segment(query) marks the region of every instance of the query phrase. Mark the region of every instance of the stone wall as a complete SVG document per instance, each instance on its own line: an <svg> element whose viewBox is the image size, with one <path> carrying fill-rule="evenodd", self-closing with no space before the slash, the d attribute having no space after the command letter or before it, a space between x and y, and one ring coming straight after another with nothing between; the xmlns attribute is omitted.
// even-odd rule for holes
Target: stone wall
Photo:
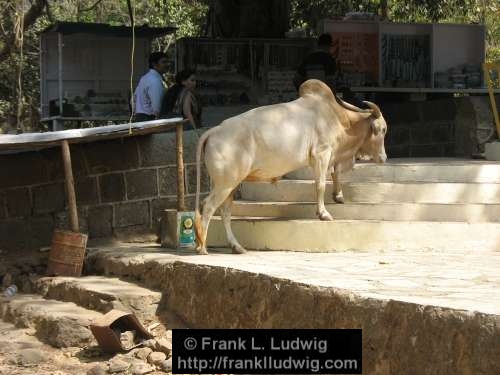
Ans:
<svg viewBox="0 0 500 375"><path fill-rule="evenodd" d="M81 231L89 234L89 238L116 236L120 238L131 239L136 235L154 237L159 228L158 221L161 209L176 207L176 163L175 132L71 145L73 169ZM60 148L51 148L38 151L0 155L0 249L31 249L50 245L53 228L69 228L62 161ZM193 209L196 184L195 152L198 135L193 131L186 131L184 135L184 148L186 201L187 207ZM208 179L203 172L201 191L208 191Z"/></svg>
<svg viewBox="0 0 500 375"><path fill-rule="evenodd" d="M416 102L387 100L378 102L386 119L389 128L386 138L386 150L389 158L408 157L449 157L462 156L467 157L484 152L484 143L495 136L495 126L489 98L486 94L479 96L468 96L457 98L445 98ZM500 95L496 95L497 105L500 111Z"/></svg>

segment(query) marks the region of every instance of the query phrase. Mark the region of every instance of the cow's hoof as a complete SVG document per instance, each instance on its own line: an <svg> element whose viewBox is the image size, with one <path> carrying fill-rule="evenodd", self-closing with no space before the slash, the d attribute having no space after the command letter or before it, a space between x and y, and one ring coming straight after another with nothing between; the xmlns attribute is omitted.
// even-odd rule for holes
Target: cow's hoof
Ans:
<svg viewBox="0 0 500 375"><path fill-rule="evenodd" d="M344 201L344 197L342 195L338 195L333 197L334 201L339 204L343 204L345 203Z"/></svg>
<svg viewBox="0 0 500 375"><path fill-rule="evenodd" d="M232 253L235 254L243 254L247 252L246 249L245 249L240 245L236 246L232 246Z"/></svg>
<svg viewBox="0 0 500 375"><path fill-rule="evenodd" d="M323 221L333 221L333 217L326 211L323 212L319 214L319 219Z"/></svg>
<svg viewBox="0 0 500 375"><path fill-rule="evenodd" d="M196 250L199 255L208 255L208 252L206 248L198 247L197 246Z"/></svg>

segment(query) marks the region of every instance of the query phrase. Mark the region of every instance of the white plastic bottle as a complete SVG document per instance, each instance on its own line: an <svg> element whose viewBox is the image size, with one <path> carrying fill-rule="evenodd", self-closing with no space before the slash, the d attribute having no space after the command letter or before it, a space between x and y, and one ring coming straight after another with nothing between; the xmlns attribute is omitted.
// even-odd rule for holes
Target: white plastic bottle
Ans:
<svg viewBox="0 0 500 375"><path fill-rule="evenodd" d="M14 285L10 285L9 287L5 289L4 294L5 297L12 297L16 294L18 290L17 286L13 284Z"/></svg>

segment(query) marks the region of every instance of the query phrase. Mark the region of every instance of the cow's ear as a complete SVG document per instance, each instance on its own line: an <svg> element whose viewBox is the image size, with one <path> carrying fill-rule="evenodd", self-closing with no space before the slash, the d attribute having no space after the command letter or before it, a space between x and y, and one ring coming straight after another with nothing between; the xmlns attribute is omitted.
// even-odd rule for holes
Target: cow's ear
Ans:
<svg viewBox="0 0 500 375"><path fill-rule="evenodd" d="M377 119L381 117L381 112L378 106L375 104L371 102L367 101L363 101L364 105L365 104L370 108L375 119Z"/></svg>

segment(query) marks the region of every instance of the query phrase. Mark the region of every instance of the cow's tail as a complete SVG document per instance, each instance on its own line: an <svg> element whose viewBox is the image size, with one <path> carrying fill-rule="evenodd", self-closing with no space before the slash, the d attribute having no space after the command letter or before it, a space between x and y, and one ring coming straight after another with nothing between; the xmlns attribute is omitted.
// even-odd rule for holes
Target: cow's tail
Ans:
<svg viewBox="0 0 500 375"><path fill-rule="evenodd" d="M201 216L200 211L200 196L201 174L201 157L205 147L206 142L209 136L213 129L210 129L203 133L199 140L197 145L196 156L196 184L195 207L195 233L198 245L201 244L202 238Z"/></svg>

